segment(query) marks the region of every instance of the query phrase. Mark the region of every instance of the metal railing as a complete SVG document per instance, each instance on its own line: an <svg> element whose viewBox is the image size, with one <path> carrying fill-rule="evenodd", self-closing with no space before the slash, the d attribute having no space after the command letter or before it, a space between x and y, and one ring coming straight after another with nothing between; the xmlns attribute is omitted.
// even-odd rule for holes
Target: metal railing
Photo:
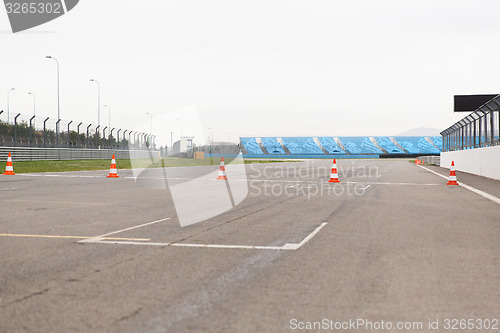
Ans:
<svg viewBox="0 0 500 333"><path fill-rule="evenodd" d="M461 150L500 145L499 132L500 134L500 94L467 116L440 133L443 138L443 151L449 151Z"/></svg>
<svg viewBox="0 0 500 333"><path fill-rule="evenodd" d="M110 129L106 126L95 126L81 122L52 119L48 117L20 114L22 113L12 114L9 118L4 111L0 111L0 146L21 147L58 148L109 149L126 149L139 150L151 148L156 149L155 135L140 132L117 128Z"/></svg>

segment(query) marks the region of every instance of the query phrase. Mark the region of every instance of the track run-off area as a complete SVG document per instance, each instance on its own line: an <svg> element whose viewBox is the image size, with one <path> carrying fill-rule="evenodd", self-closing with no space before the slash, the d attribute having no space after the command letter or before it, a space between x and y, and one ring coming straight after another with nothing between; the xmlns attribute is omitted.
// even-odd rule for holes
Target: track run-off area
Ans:
<svg viewBox="0 0 500 333"><path fill-rule="evenodd" d="M232 209L196 224L181 227L169 187L154 189L144 183L180 184L197 172L215 172L218 166L181 167L171 169L169 179L154 177L136 180L131 170L118 170L119 179L106 179L107 171L91 171L0 176L0 332L58 332L81 331L104 332L279 332L294 331L291 323L319 321L326 319L342 322L361 318L375 322L424 322L457 318L500 318L500 181L457 172L461 186L445 186L449 170L433 166L418 166L406 160L361 159L357 160L337 160L341 184L328 183L332 160L320 160L246 165L246 178L227 178L247 184L247 197Z"/></svg>

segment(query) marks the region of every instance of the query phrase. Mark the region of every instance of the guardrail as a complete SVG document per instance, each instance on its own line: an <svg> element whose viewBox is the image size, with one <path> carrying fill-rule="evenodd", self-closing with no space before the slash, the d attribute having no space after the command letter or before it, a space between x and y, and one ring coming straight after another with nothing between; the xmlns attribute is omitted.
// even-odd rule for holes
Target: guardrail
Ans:
<svg viewBox="0 0 500 333"><path fill-rule="evenodd" d="M11 152L14 161L54 160L68 160L91 159L110 159L113 153L117 159L130 159L131 154L135 158L149 158L153 154L159 156L159 150L129 150L107 149L86 149L64 148L39 148L17 147L0 147L0 161L6 161L9 152Z"/></svg>
<svg viewBox="0 0 500 333"><path fill-rule="evenodd" d="M420 156L417 158L425 163L423 164L428 164L440 166L440 156Z"/></svg>

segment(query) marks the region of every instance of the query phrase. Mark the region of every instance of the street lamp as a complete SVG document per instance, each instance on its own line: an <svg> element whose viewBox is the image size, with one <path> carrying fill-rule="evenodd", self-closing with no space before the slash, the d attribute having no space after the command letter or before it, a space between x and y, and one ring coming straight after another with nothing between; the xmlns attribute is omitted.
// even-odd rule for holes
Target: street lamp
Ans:
<svg viewBox="0 0 500 333"><path fill-rule="evenodd" d="M150 115L150 132L152 135L152 128L153 120L152 120L153 118L151 113L149 112L145 113Z"/></svg>
<svg viewBox="0 0 500 333"><path fill-rule="evenodd" d="M35 106L36 102L35 99L35 95L32 93L30 92L26 93L33 96L33 117L30 118L30 148L32 145L33 137L33 133L35 125Z"/></svg>
<svg viewBox="0 0 500 333"><path fill-rule="evenodd" d="M176 120L180 122L180 138L182 138L182 120L178 118Z"/></svg>
<svg viewBox="0 0 500 333"><path fill-rule="evenodd" d="M110 113L110 107L108 105L104 105L104 107L108 108L108 128L111 128L110 119L111 118Z"/></svg>
<svg viewBox="0 0 500 333"><path fill-rule="evenodd" d="M214 139L213 135L214 136L213 128L209 128L207 129L211 130L212 134L211 141L213 146Z"/></svg>
<svg viewBox="0 0 500 333"><path fill-rule="evenodd" d="M46 56L46 58L55 60L57 64L57 83L58 101L58 120L60 120L60 87L59 80L60 82L59 67L59 63L57 59L51 56ZM59 122L57 122L56 125L56 145L58 145L59 133Z"/></svg>
<svg viewBox="0 0 500 333"><path fill-rule="evenodd" d="M35 117L35 113L36 101L35 94L34 94L30 92L28 92L28 94L33 96L33 114Z"/></svg>
<svg viewBox="0 0 500 333"><path fill-rule="evenodd" d="M100 126L100 85L98 81L94 79L90 79L89 81L94 82L96 82L98 86L98 126Z"/></svg>
<svg viewBox="0 0 500 333"><path fill-rule="evenodd" d="M10 88L12 89L8 90L7 95L7 117L8 115L7 123L9 123L10 105L10 92L16 89L14 88Z"/></svg>

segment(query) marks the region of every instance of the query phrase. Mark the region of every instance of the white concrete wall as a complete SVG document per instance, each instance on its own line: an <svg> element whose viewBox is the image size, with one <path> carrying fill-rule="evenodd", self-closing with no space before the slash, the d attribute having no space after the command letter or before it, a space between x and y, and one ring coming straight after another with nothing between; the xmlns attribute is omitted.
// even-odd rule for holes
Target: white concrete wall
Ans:
<svg viewBox="0 0 500 333"><path fill-rule="evenodd" d="M451 161L454 161L456 170L479 175L500 180L500 146L495 146L493 147L489 147L466 150L446 152L441 153L440 165L441 167L450 168L451 164Z"/></svg>

